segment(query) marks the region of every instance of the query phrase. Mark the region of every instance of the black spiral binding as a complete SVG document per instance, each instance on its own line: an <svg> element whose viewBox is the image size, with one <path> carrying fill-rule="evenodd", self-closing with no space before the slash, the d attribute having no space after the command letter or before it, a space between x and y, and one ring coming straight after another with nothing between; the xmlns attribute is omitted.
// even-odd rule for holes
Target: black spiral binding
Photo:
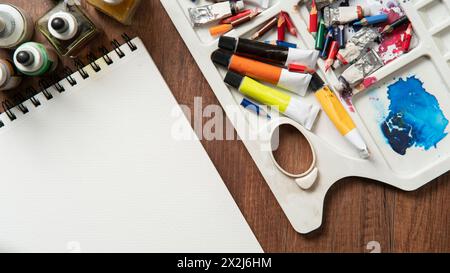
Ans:
<svg viewBox="0 0 450 273"><path fill-rule="evenodd" d="M37 90L33 87L28 87L22 92L16 95L13 100L4 100L1 104L3 109L10 121L13 121L17 119L16 114L11 110L16 108L25 115L30 111L24 104L25 101L30 100L33 106L37 107L41 106L41 102L35 97L41 92L47 100L53 99L53 95L47 90L51 87L53 87L60 93L64 92L65 88L60 83L61 80L67 80L72 87L78 84L73 76L74 72L71 68L66 66L63 70L62 76L55 73L51 79L43 79L39 80L39 90ZM121 47L120 43L115 39L110 42L113 50L109 51L105 46L99 47L99 52L106 65L110 65L114 63L109 54L115 52L120 59L126 56ZM90 77L89 73L84 69L85 65L81 59L74 59L74 66L76 70L84 80ZM94 53L90 52L86 57L91 67L96 73L101 71L101 67L98 63L98 59ZM137 46L133 43L131 39L127 34L123 34L122 38L128 46L132 52L137 50ZM4 126L4 122L0 120L0 128Z"/></svg>

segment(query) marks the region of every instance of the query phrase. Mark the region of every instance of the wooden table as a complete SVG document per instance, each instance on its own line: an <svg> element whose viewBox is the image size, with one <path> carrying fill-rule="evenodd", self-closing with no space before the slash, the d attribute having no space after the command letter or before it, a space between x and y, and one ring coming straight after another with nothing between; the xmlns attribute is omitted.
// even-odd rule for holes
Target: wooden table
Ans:
<svg viewBox="0 0 450 273"><path fill-rule="evenodd" d="M307 236L298 234L294 231L242 143L238 141L201 141L255 234L266 252L369 252L370 245L380 246L382 252L450 252L450 173L446 174L417 191L407 193L368 179L354 178L344 179L332 188L326 198L323 227ZM144 0L136 18L136 22L130 27L124 27L96 11L83 2L83 6L104 31L100 37L89 45L87 49L96 52L101 43L110 46L109 41L114 38L119 38L121 33L127 32L131 37L140 35L179 103L193 108L194 97L201 97L204 105L219 104L172 23L158 0ZM26 0L10 0L5 2L17 5L27 11L36 19L53 5L51 0L30 1ZM283 137L296 145L279 149L290 149L294 146L305 160L301 162L303 166L307 165L309 154L304 141L286 131ZM284 153L284 157L279 159L287 164L295 162L292 153ZM37 80L27 79L20 89L24 88ZM43 41L41 34L35 34L34 40ZM2 99L13 96L9 94L0 94ZM72 65L72 60L63 60L67 64Z"/></svg>

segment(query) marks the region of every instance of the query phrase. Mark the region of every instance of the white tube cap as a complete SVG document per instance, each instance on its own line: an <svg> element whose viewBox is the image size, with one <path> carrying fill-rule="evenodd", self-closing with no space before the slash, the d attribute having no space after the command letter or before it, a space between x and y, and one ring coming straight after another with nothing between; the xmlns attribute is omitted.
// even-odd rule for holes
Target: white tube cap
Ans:
<svg viewBox="0 0 450 273"><path fill-rule="evenodd" d="M236 2L236 6L238 10L243 10L245 7L244 1L241 0Z"/></svg>

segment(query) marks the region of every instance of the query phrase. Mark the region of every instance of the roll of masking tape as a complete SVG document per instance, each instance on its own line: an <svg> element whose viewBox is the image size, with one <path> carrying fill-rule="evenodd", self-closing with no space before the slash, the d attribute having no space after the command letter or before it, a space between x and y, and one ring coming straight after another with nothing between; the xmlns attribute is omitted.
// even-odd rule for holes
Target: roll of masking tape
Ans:
<svg viewBox="0 0 450 273"><path fill-rule="evenodd" d="M301 188L305 190L311 189L316 182L319 174L318 170L316 166L316 154L313 146L310 140L307 135L307 131L298 123L288 118L282 117L273 121L269 124L270 128L269 139L271 145L276 130L278 130L281 126L286 125L290 125L297 129L298 132L304 136L308 143L311 149L312 153L312 162L309 168L304 172L299 174L295 174L288 171L283 168L276 160L274 156L273 151L270 151L270 156L275 166L285 175L293 179L296 184Z"/></svg>

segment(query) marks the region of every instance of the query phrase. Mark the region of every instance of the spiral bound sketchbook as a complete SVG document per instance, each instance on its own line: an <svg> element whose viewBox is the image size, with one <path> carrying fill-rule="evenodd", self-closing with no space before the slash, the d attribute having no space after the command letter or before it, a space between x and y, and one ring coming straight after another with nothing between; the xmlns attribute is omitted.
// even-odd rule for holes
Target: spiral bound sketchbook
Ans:
<svg viewBox="0 0 450 273"><path fill-rule="evenodd" d="M136 38L120 46L117 41L113 42L115 49L96 60L90 56L92 62L84 67L78 62L78 70L19 105L4 104L7 111L0 116L3 125L0 129L1 171L0 186L0 252L261 252L260 246L193 131L140 39ZM191 139L177 139L176 134L180 130L191 135Z"/></svg>

